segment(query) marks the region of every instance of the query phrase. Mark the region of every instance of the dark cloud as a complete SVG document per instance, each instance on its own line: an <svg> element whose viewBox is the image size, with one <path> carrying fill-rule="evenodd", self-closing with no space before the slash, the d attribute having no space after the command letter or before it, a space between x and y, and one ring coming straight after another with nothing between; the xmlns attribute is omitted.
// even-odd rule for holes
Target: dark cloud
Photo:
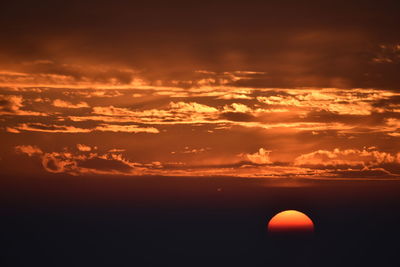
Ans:
<svg viewBox="0 0 400 267"><path fill-rule="evenodd" d="M237 112L225 112L221 114L221 118L226 119L232 121L239 121L237 122L244 121L242 122L256 121L256 119L253 115L245 113Z"/></svg>
<svg viewBox="0 0 400 267"><path fill-rule="evenodd" d="M100 158L92 158L90 159L83 160L78 162L77 161L78 167L92 169L100 171L113 171L124 172L128 173L134 169L130 166L119 160L106 159Z"/></svg>
<svg viewBox="0 0 400 267"><path fill-rule="evenodd" d="M398 163L388 163L382 164L378 167L380 167L385 170L391 173L398 175L400 175L400 162L396 162Z"/></svg>
<svg viewBox="0 0 400 267"><path fill-rule="evenodd" d="M91 71L67 67L77 63L97 63L126 66L141 70L141 75L152 81L161 80L180 80L190 77L194 70L204 69L222 72L226 71L247 70L266 72L266 75L254 75L248 79L237 81L238 85L255 87L322 86L347 87L383 87L396 88L399 81L396 64L378 64L372 60L382 53L398 56L388 48L383 53L381 44L394 48L400 41L400 36L397 30L400 20L398 15L399 7L397 1L334 1L203 1L197 4L180 1L170 1L166 4L141 3L125 1L94 1L76 2L43 1L39 3L28 1L8 2L2 4L0 16L0 36L2 40L0 55L4 65L45 59L58 64L43 62L34 67L35 72L65 74L80 80ZM93 77L100 80L111 77L127 84L132 78L130 74L121 70L112 70L97 77L92 73Z"/></svg>
<svg viewBox="0 0 400 267"><path fill-rule="evenodd" d="M22 145L16 146L14 150L19 155L24 154L30 157L34 161L41 160L41 164L44 170L54 174L65 173L73 175L95 174L126 175L164 175L168 176L175 175L181 176L214 175L246 177L284 177L293 176L319 178L380 178L398 178L400 174L400 153L395 155L375 150L371 147L367 150L357 150L353 149L343 150L336 149L332 151L321 150L299 156L293 161L280 161L274 160L274 151L260 148L254 152L237 154L236 157L231 157L225 162L220 160L216 161L211 158L207 161L163 162L154 161L150 163L133 162L123 156L124 150L112 149L116 152L107 152L103 154L99 154L88 149L90 147L78 144L78 147L85 148L72 152L65 146L62 152L43 152L38 146ZM181 154L186 155L188 150L192 154L206 153L206 149L194 149L186 148Z"/></svg>
<svg viewBox="0 0 400 267"><path fill-rule="evenodd" d="M398 178L399 176L391 173L383 169L372 169L370 170L339 170L331 172L333 174L337 175L338 178L359 178L363 179L374 178Z"/></svg>
<svg viewBox="0 0 400 267"><path fill-rule="evenodd" d="M399 95L395 95L385 99L380 99L373 104L373 105L377 107L388 108L395 106L396 108L396 106L400 107L400 97Z"/></svg>
<svg viewBox="0 0 400 267"><path fill-rule="evenodd" d="M306 117L302 119L302 121L317 122L336 122L353 125L361 124L365 127L370 126L380 125L384 124L384 120L387 114L374 113L368 116L362 115L340 114L324 110L314 110L309 112Z"/></svg>
<svg viewBox="0 0 400 267"><path fill-rule="evenodd" d="M56 173L65 171L64 170L58 166L58 162L54 159L50 159L44 163L43 164L44 167L47 171Z"/></svg>

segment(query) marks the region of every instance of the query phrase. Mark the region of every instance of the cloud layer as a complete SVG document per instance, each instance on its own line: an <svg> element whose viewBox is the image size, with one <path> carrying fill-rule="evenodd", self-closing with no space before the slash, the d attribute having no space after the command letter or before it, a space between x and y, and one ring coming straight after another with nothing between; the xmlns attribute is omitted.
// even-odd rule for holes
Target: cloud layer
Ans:
<svg viewBox="0 0 400 267"><path fill-rule="evenodd" d="M257 88L204 85L192 88L153 86L144 88L64 89L41 87L5 87L2 97L2 125L3 145L10 148L4 158L25 155L32 159L39 159L44 170L53 173L67 173L78 175L86 173L140 175L225 175L259 177L299 176L316 178L327 177L354 177L393 178L399 176L400 96L398 92L379 89L301 88L290 89L278 88Z"/></svg>
<svg viewBox="0 0 400 267"><path fill-rule="evenodd" d="M314 178L396 178L398 174L398 154L400 150L400 74L400 43L398 2L392 0L357 2L332 1L323 5L318 1L205 1L190 4L179 1L158 4L115 1L111 4L91 0L78 5L71 0L61 4L46 0L39 3L4 3L0 11L0 144L0 167L10 174L25 171L33 174L41 172L81 174L172 175L224 175L262 177L300 176ZM27 167L21 171L21 162Z"/></svg>

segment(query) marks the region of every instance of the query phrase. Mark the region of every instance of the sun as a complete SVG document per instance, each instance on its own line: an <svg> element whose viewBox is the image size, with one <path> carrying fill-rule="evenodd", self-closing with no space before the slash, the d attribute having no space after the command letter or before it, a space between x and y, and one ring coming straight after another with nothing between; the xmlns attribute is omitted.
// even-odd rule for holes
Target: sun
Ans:
<svg viewBox="0 0 400 267"><path fill-rule="evenodd" d="M268 232L273 233L310 233L314 232L314 224L312 220L308 216L301 212L294 210L287 210L279 213L272 217L268 224L267 229L268 227Z"/></svg>

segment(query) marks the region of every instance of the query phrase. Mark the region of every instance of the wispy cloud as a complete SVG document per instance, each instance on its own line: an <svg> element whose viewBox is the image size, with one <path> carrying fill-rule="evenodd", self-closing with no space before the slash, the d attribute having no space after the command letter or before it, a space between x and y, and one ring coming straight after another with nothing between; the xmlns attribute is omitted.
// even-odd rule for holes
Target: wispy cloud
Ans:
<svg viewBox="0 0 400 267"><path fill-rule="evenodd" d="M76 146L79 151L84 151L82 152L86 151L87 152L92 150L93 149L89 146L84 144L77 144Z"/></svg>
<svg viewBox="0 0 400 267"><path fill-rule="evenodd" d="M9 128L9 132L13 132L15 133L23 131L32 132L57 133L87 133L96 131L109 132L116 132L139 133L159 133L158 129L151 127L141 127L137 125L120 125L104 124L97 126L93 128L81 128L73 126L65 125L61 125L49 124L51 125L40 123L25 123L17 125L13 128Z"/></svg>
<svg viewBox="0 0 400 267"><path fill-rule="evenodd" d="M261 148L258 150L259 151L252 154L243 154L239 155L241 156L253 163L258 164L268 164L272 163L271 159L270 159L269 155L271 151L263 148Z"/></svg>
<svg viewBox="0 0 400 267"><path fill-rule="evenodd" d="M92 130L99 131L103 131L118 132L137 133L159 133L159 130L155 128L151 127L142 127L135 125L107 125L106 124L98 126Z"/></svg>
<svg viewBox="0 0 400 267"><path fill-rule="evenodd" d="M74 104L70 102L58 99L56 99L52 102L53 106L61 108L70 108L74 109L79 108L87 108L90 106L87 103L82 101L78 103Z"/></svg>
<svg viewBox="0 0 400 267"><path fill-rule="evenodd" d="M18 95L0 95L0 115L4 115L25 116L42 116L47 115L44 113L20 109L24 106L23 102L24 100L22 96Z"/></svg>
<svg viewBox="0 0 400 267"><path fill-rule="evenodd" d="M18 153L23 153L28 155L29 156L38 155L42 155L43 153L41 149L39 147L30 145L18 145L20 146L16 146L15 149Z"/></svg>

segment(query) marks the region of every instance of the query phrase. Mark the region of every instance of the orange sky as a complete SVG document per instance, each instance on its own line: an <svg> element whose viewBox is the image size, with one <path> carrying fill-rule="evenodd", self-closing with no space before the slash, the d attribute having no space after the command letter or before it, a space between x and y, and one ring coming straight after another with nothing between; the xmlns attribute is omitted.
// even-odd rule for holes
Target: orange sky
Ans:
<svg viewBox="0 0 400 267"><path fill-rule="evenodd" d="M117 3L111 7L101 2L92 10L85 4L72 3L49 10L52 6L38 4L35 18L29 12L29 3L21 9L10 3L6 7L0 31L4 41L0 46L0 146L0 166L3 173L27 175L43 173L136 175L201 176L213 175L274 178L285 177L369 179L398 179L400 174L400 98L398 69L400 62L400 37L394 27L399 19L389 5L374 6L367 1L363 7L351 4L340 4L322 9L300 1L289 9L275 1L250 5L205 3L200 6L175 5L152 8L146 5L128 6Z"/></svg>

